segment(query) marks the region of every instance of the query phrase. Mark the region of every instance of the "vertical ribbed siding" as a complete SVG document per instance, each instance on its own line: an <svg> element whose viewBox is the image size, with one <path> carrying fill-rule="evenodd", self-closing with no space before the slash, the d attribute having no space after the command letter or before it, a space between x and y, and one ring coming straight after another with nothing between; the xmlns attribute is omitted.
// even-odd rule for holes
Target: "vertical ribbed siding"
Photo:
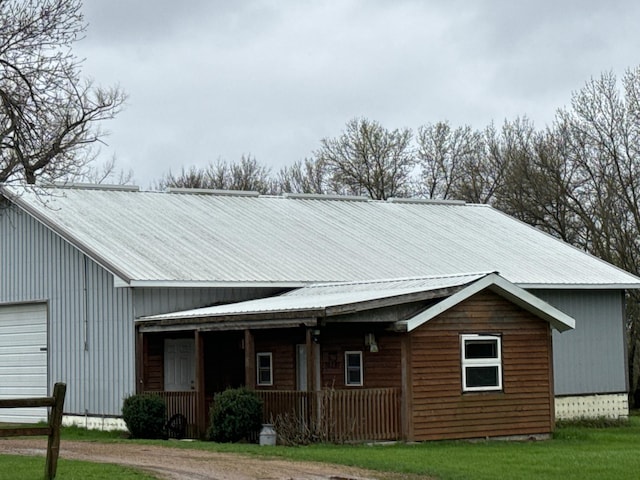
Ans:
<svg viewBox="0 0 640 480"><path fill-rule="evenodd" d="M627 392L627 387L624 329L624 294L618 290L539 290L532 293L574 318L577 322L574 330L561 333L554 331L553 338L555 395L571 395Z"/></svg>
<svg viewBox="0 0 640 480"><path fill-rule="evenodd" d="M64 413L76 414L119 415L123 397L135 390L134 350L131 293L129 289L114 289L112 276L73 247L28 215L12 207L0 209L0 303L47 301L49 308L49 386L58 381L65 381L68 386ZM85 320L88 346L85 350Z"/></svg>
<svg viewBox="0 0 640 480"><path fill-rule="evenodd" d="M135 288L134 293L134 309L136 317L146 316L220 304L225 304L266 297L280 293L283 289L265 288L199 288L187 289L181 288L177 289L161 288Z"/></svg>

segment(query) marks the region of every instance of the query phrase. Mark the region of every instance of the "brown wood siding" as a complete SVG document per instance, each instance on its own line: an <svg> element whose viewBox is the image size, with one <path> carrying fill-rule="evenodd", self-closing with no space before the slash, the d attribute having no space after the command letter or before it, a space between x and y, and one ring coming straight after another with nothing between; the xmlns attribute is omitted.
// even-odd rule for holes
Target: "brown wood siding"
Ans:
<svg viewBox="0 0 640 480"><path fill-rule="evenodd" d="M401 336L378 329L349 326L326 326L322 331L320 343L321 388L349 389L366 388L402 388L401 367ZM363 387L345 386L344 361L344 355L346 351L363 351ZM366 333L374 333L379 348L379 352L370 352L363 342Z"/></svg>
<svg viewBox="0 0 640 480"><path fill-rule="evenodd" d="M273 386L267 386L257 385L255 377L253 380L256 389L277 390L296 390L296 344L305 344L306 340L305 332L302 328L298 330L284 330L254 331L255 353L271 352L273 365Z"/></svg>
<svg viewBox="0 0 640 480"><path fill-rule="evenodd" d="M491 292L482 292L411 332L412 354L411 358L413 439L422 440L543 434L551 432L553 427L553 391L551 373L551 331L547 323ZM502 339L503 379L503 392L462 392L460 334L500 334Z"/></svg>
<svg viewBox="0 0 640 480"><path fill-rule="evenodd" d="M145 348L143 358L143 391L162 391L164 387L164 337L157 335L146 335Z"/></svg>

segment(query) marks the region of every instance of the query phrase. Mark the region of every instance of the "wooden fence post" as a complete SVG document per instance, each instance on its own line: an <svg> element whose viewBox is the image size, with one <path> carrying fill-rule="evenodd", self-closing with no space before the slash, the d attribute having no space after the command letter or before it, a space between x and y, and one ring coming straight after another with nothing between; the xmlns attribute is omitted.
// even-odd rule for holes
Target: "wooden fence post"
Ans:
<svg viewBox="0 0 640 480"><path fill-rule="evenodd" d="M66 391L66 384L62 383L56 383L54 387L53 394L54 404L51 408L49 416L49 424L50 432L48 436L47 454L45 464L45 480L53 480L56 475L60 443L60 434L64 402Z"/></svg>

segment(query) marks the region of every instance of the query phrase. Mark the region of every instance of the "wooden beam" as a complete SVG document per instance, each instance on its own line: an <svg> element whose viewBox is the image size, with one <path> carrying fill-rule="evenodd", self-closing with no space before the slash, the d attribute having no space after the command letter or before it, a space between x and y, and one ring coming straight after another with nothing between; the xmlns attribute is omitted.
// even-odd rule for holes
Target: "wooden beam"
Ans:
<svg viewBox="0 0 640 480"><path fill-rule="evenodd" d="M305 340L306 346L306 367L307 387L307 391L312 391L316 390L315 385L315 373L314 350L314 344L312 336L312 329L307 327Z"/></svg>
<svg viewBox="0 0 640 480"><path fill-rule="evenodd" d="M245 386L250 389L254 389L256 382L256 368L255 347L254 336L251 330L245 328L244 333L244 341L245 363Z"/></svg>
<svg viewBox="0 0 640 480"><path fill-rule="evenodd" d="M401 381L402 385L401 396L401 428L402 436L405 441L413 441L414 437L413 426L413 410L412 367L412 355L411 334L404 334L401 340Z"/></svg>
<svg viewBox="0 0 640 480"><path fill-rule="evenodd" d="M33 407L53 407L55 404L55 399L52 397L36 397L34 398L10 399L6 399L0 400L0 408L10 408Z"/></svg>
<svg viewBox="0 0 640 480"><path fill-rule="evenodd" d="M204 438L207 428L207 411L205 391L205 376L204 345L204 339L202 333L196 330L194 335L195 337L195 378L196 400L196 417L198 436Z"/></svg>
<svg viewBox="0 0 640 480"><path fill-rule="evenodd" d="M48 426L43 426L41 427L14 427L10 428L0 427L0 437L28 436L36 436L49 435L51 432L51 428Z"/></svg>
<svg viewBox="0 0 640 480"><path fill-rule="evenodd" d="M135 355L136 388L136 393L141 394L144 389L145 359L146 361L147 341L145 335L141 332L139 328L136 328Z"/></svg>
<svg viewBox="0 0 640 480"><path fill-rule="evenodd" d="M57 382L54 386L53 397L55 401L53 406L49 414L49 424L50 432L48 436L48 440L47 453L45 463L45 479L54 479L56 475L60 444L60 430L63 413L63 408L66 391L66 384Z"/></svg>

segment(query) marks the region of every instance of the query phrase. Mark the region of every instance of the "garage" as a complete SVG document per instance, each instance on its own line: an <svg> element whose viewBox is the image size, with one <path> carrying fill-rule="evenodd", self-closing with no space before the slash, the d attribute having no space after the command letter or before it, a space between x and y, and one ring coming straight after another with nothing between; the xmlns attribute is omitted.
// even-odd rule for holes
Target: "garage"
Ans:
<svg viewBox="0 0 640 480"><path fill-rule="evenodd" d="M43 303L35 304L0 305L0 398L22 398L47 396L47 305ZM26 408L22 409L0 409L0 422L19 422L30 423L47 419L47 408Z"/></svg>

